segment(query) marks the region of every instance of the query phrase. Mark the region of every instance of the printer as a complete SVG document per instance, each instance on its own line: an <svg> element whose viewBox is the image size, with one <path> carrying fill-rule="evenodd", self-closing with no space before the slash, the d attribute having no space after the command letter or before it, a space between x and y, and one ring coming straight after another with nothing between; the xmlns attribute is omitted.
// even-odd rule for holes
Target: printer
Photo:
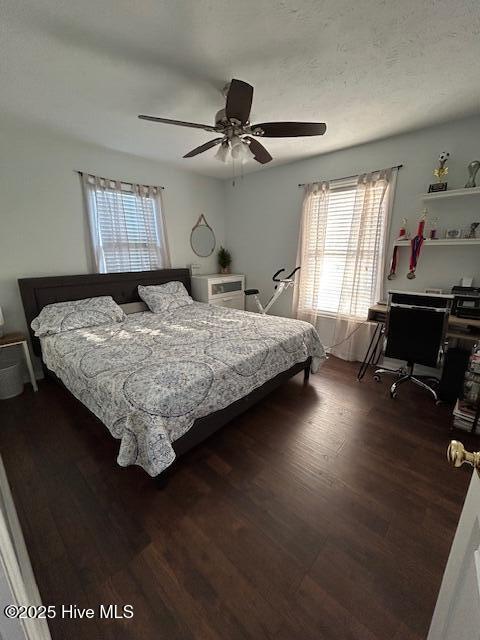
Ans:
<svg viewBox="0 0 480 640"><path fill-rule="evenodd" d="M457 317L471 319L480 319L480 287L453 286L451 292L454 296L454 300L451 313Z"/></svg>

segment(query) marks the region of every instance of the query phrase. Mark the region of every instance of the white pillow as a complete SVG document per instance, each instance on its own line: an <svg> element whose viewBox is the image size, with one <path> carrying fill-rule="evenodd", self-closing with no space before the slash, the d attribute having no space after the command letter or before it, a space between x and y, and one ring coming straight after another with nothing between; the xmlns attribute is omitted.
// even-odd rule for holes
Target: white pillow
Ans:
<svg viewBox="0 0 480 640"><path fill-rule="evenodd" d="M37 337L51 335L74 329L121 322L126 318L123 310L116 304L111 296L102 296L80 300L55 303L45 306L37 317L32 321L31 326Z"/></svg>
<svg viewBox="0 0 480 640"><path fill-rule="evenodd" d="M178 281L172 281L165 284L159 285L144 286L138 285L138 292L140 297L148 306L153 313L164 313L172 311L177 308L192 304L193 301L183 284Z"/></svg>

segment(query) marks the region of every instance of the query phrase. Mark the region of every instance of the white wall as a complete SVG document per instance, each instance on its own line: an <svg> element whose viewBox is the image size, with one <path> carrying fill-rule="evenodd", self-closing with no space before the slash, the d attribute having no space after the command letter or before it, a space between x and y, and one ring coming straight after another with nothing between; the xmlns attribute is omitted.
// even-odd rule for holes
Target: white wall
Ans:
<svg viewBox="0 0 480 640"><path fill-rule="evenodd" d="M0 128L1 165L0 170L0 303L4 310L7 330L24 328L23 313L16 280L21 277L85 273L89 271L85 234L86 230L79 177L73 170L84 170L103 176L166 186L163 195L167 228L173 267L184 267L193 262L199 264L205 273L216 271L216 251L208 259L195 256L190 246L190 232L201 212L215 231L218 246L224 242L224 195L222 183L218 180L175 169L167 165L108 150L36 129Z"/></svg>
<svg viewBox="0 0 480 640"><path fill-rule="evenodd" d="M204 273L216 271L215 255L204 260L194 255L189 244L190 231L200 213L204 212L217 237L217 245L226 244L233 253L235 271L247 274L248 285L260 288L264 299L272 292L271 274L279 267L293 268L296 256L298 224L303 193L296 184L321 179L332 179L401 163L394 207L391 238L395 238L402 217L406 215L412 232L423 206L417 195L426 192L439 151L446 149L451 152L449 188L462 187L466 180L466 164L480 155L480 117L471 118L261 171L237 180L236 186L176 169L163 164L108 150L35 127L28 127L4 120L0 126L0 301L6 317L7 330L25 329L25 322L17 284L18 277L83 273L88 272L84 218L79 181L75 169L128 180L164 185L165 210L173 265L179 268L193 262L200 264ZM423 290L427 285L448 288L463 275L475 275L480 285L480 251L478 247L424 247L415 281L407 281L408 250L403 248L395 288ZM480 217L480 199L473 198L454 208L449 200L430 208L432 216L438 214L441 226L463 226ZM290 316L291 296L287 293L272 311Z"/></svg>
<svg viewBox="0 0 480 640"><path fill-rule="evenodd" d="M173 267L184 267L193 262L200 265L204 273L216 271L216 251L210 258L200 258L192 252L189 240L190 232L200 213L204 213L217 238L217 247L224 242L224 185L218 180L175 169L167 165L112 151L33 127L26 128L16 123L2 121L0 128L0 299L6 322L6 330L24 330L25 321L17 283L19 277L88 273L88 266L85 233L86 229L79 178L73 170L82 170L103 176L165 186L164 197L166 221Z"/></svg>
<svg viewBox="0 0 480 640"><path fill-rule="evenodd" d="M403 163L404 167L399 172L393 215L388 260L391 255L391 242L397 236L402 217L408 217L410 231L415 233L418 219L424 206L417 195L427 192L429 183L434 181L432 174L439 153L445 149L451 153L448 178L449 188L463 187L467 178L466 166L472 159L480 159L480 116L453 122L443 125L319 156L287 165L262 170L238 180L235 187L225 182L227 204L226 245L232 251L234 272L247 274L248 286L259 288L265 300L272 292L271 275L280 267L292 268L295 264L298 228L303 192L297 185L323 179L334 179ZM415 280L409 280L405 277L408 270L408 248L400 249L401 253L394 288L410 290L424 290L427 285L448 289L464 275L476 275L476 284L480 287L480 246L472 247L423 247ZM480 221L480 197L471 197L455 205L449 200L429 206L431 217L438 215L442 227L465 226L475 220ZM287 316L291 313L291 293L285 295L271 312Z"/></svg>

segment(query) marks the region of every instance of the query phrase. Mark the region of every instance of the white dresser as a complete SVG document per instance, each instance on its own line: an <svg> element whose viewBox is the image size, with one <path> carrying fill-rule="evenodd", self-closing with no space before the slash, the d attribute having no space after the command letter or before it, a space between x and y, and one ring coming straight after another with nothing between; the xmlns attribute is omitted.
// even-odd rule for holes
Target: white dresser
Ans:
<svg viewBox="0 0 480 640"><path fill-rule="evenodd" d="M210 274L206 275L196 275L191 277L192 293L193 298L197 301L243 310L245 309L245 299L244 292L245 276L237 274Z"/></svg>

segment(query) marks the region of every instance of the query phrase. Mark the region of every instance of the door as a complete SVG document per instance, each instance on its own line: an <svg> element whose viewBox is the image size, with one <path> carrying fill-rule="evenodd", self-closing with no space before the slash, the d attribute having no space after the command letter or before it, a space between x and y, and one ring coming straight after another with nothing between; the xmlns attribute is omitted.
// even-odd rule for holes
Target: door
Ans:
<svg viewBox="0 0 480 640"><path fill-rule="evenodd" d="M432 620L427 640L480 640L480 453L467 453L460 442L452 441L447 454L449 461L455 466L460 466L465 462L475 467L465 502L451 549Z"/></svg>
<svg viewBox="0 0 480 640"><path fill-rule="evenodd" d="M46 618L9 618L5 608L9 606L26 606L30 605L37 609L42 604L30 562L3 465L0 456L0 640L51 640Z"/></svg>

